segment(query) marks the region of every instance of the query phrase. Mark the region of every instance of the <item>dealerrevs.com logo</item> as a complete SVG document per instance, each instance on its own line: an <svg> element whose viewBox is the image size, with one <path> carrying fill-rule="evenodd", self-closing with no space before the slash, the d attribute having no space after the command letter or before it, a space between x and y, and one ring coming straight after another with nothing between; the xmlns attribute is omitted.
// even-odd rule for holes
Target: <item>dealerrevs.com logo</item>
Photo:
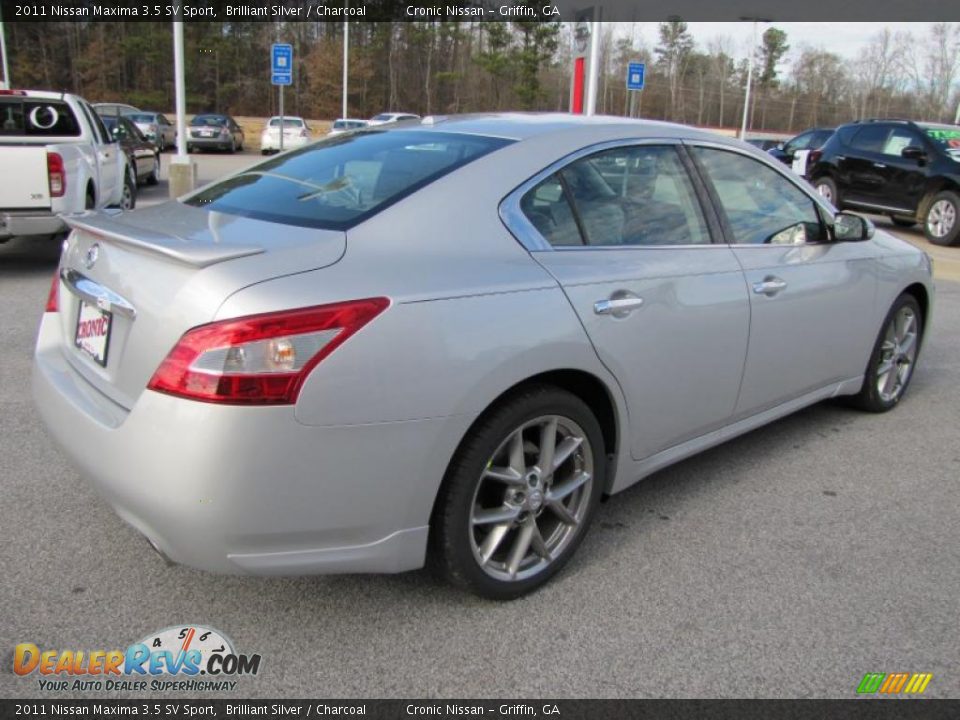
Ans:
<svg viewBox="0 0 960 720"><path fill-rule="evenodd" d="M260 671L261 658L259 654L238 654L229 639L217 630L199 625L170 627L147 636L123 650L69 650L43 649L32 643L19 643L14 650L14 674L23 677L36 677L40 691L202 691L234 690L238 683L237 677L255 675Z"/></svg>

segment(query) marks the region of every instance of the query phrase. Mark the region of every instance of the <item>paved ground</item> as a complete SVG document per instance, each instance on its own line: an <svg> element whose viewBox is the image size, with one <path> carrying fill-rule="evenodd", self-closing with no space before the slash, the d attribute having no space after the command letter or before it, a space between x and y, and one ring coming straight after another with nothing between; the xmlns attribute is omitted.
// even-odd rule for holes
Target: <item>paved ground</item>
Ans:
<svg viewBox="0 0 960 720"><path fill-rule="evenodd" d="M581 697L716 696L851 697L864 672L923 671L935 674L927 695L960 697L957 664L960 530L957 429L960 413L960 284L940 281L935 324L909 395L893 414L868 416L829 404L821 404L660 473L603 506L592 532L567 571L541 593L510 604L491 604L451 590L421 571L404 575L281 579L220 577L166 565L82 483L45 435L31 404L28 386L31 344L57 256L57 245L16 241L0 248L0 565L0 697L38 696L37 684L10 673L13 644L31 641L45 648L102 649L122 647L157 629L183 623L205 623L228 633L242 652L263 654L263 671L237 687L237 696L520 696ZM209 156L200 176L241 160ZM143 201L164 196L161 188L144 193Z"/></svg>

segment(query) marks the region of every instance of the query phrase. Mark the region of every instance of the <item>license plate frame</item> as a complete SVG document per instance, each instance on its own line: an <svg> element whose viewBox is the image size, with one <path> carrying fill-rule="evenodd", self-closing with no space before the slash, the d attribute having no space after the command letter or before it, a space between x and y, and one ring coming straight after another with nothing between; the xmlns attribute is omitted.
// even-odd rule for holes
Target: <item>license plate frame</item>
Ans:
<svg viewBox="0 0 960 720"><path fill-rule="evenodd" d="M100 366L105 368L108 360L113 321L113 313L102 309L96 305L80 299L74 333L74 346ZM81 338L81 324L88 321L91 325L84 329L84 336ZM101 332L98 325L105 324L105 330Z"/></svg>

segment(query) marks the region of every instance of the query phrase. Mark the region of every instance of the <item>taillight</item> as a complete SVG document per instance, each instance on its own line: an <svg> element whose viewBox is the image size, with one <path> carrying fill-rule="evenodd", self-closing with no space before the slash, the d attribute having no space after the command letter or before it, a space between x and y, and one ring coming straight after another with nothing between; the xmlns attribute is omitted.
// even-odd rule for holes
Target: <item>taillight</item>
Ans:
<svg viewBox="0 0 960 720"><path fill-rule="evenodd" d="M47 161L49 188L50 197L61 197L65 194L66 188L66 174L63 159L60 154L53 152L47 152Z"/></svg>
<svg viewBox="0 0 960 720"><path fill-rule="evenodd" d="M59 288L60 279L59 276L59 271L54 273L45 308L45 312L58 312Z"/></svg>
<svg viewBox="0 0 960 720"><path fill-rule="evenodd" d="M809 152L807 160L807 168L812 167L815 163L819 162L822 156L822 150L813 150Z"/></svg>
<svg viewBox="0 0 960 720"><path fill-rule="evenodd" d="M340 345L389 306L390 300L380 297L220 321L192 329L184 334L159 367L148 385L149 389L185 398L223 404L278 405L295 403L303 382L311 370Z"/></svg>

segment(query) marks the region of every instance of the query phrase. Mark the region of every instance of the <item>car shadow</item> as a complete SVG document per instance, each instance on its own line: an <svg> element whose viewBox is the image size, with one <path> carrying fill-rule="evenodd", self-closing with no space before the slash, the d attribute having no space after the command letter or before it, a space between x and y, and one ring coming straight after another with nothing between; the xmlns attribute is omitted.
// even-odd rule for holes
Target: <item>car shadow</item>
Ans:
<svg viewBox="0 0 960 720"><path fill-rule="evenodd" d="M25 236L15 237L4 243L0 244L0 277L29 274L48 274L58 263L62 247L62 243L65 236L60 236Z"/></svg>

